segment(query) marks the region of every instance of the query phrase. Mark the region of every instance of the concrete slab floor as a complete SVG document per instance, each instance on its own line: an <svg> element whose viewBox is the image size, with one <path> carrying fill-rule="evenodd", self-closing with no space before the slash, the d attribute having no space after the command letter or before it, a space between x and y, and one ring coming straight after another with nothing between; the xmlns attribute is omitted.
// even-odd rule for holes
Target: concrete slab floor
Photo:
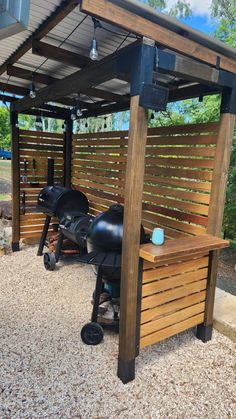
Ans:
<svg viewBox="0 0 236 419"><path fill-rule="evenodd" d="M235 296L218 288L216 290L216 295L214 311L214 327L220 332L227 336L236 343L236 296Z"/></svg>

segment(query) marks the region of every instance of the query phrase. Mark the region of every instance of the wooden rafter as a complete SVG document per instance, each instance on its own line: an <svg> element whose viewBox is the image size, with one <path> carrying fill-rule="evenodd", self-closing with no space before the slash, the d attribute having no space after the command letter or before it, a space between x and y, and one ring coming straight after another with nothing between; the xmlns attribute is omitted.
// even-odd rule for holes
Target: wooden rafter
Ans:
<svg viewBox="0 0 236 419"><path fill-rule="evenodd" d="M62 97L91 87L95 84L98 85L119 76L120 74L127 73L130 69L132 58L132 52L139 48L139 43L134 43L121 49L97 62L94 63L87 68L78 71L60 80L58 80L53 84L38 91L36 98L32 99L28 97L23 98L14 105L14 110L18 111L18 112L26 110L32 107L38 107L44 103L52 101L56 101Z"/></svg>
<svg viewBox="0 0 236 419"><path fill-rule="evenodd" d="M49 59L63 63L69 66L73 66L78 68L82 68L92 63L91 59L83 55L69 51L63 48L54 46L44 42L40 41L34 40L32 46L32 53L39 56L42 56Z"/></svg>
<svg viewBox="0 0 236 419"><path fill-rule="evenodd" d="M33 80L38 83L46 85L49 85L61 79L59 79L48 75L47 74L35 72L22 67L14 66L7 66L7 74L14 77L30 81ZM86 89L82 88L80 92L84 94L108 101L117 102L129 102L129 97L120 95L102 90L103 89L90 88ZM62 101L60 98L59 104L60 103L66 104L67 99ZM74 106L70 99L68 99L69 103L68 106ZM25 95L28 93L20 93L19 94Z"/></svg>
<svg viewBox="0 0 236 419"><path fill-rule="evenodd" d="M81 0L81 11L90 15L95 16L100 19L116 25L135 34L147 37L166 47L190 57L194 57L199 60L216 67L218 61L218 57L220 57L220 68L231 72L236 73L236 62L233 60L226 57L187 38L148 20L120 7L108 0Z"/></svg>

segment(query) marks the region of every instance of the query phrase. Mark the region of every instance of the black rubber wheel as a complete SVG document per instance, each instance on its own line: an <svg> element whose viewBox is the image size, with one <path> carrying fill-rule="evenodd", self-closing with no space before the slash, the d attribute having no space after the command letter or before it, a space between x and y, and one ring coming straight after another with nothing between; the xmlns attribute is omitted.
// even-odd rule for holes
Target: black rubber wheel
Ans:
<svg viewBox="0 0 236 419"><path fill-rule="evenodd" d="M44 266L46 270L54 271L53 270L55 269L56 265L56 260L55 255L52 251L52 253L45 253L44 256Z"/></svg>
<svg viewBox="0 0 236 419"><path fill-rule="evenodd" d="M101 326L97 323L93 322L91 322L84 325L81 331L81 337L83 342L88 345L96 345L100 344L103 339L103 330Z"/></svg>

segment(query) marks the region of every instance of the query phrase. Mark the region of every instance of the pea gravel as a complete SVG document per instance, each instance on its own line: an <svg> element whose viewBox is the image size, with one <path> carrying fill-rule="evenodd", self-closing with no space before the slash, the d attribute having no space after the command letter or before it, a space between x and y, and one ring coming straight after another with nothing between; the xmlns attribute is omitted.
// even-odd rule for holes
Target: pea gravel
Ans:
<svg viewBox="0 0 236 419"><path fill-rule="evenodd" d="M59 269L53 272L45 271L41 257L35 257L36 247L30 247L11 255L0 258L0 299L1 303L0 316L0 418L104 418L136 418L140 419L163 418L209 418L213 419L236 418L236 391L235 362L236 348L232 342L215 331L212 342L204 344L196 339L192 330L143 350L137 360L136 380L124 386L116 376L118 341L117 335L107 333L103 343L96 347L85 346L80 339L80 328L89 320L91 312L91 295L94 287L95 277L90 267L68 262L59 264Z"/></svg>

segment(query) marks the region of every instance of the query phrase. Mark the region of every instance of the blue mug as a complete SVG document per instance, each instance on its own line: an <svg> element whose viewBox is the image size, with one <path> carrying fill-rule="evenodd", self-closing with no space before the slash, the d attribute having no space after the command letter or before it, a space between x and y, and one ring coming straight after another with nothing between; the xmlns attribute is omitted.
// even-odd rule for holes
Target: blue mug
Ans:
<svg viewBox="0 0 236 419"><path fill-rule="evenodd" d="M164 229L160 228L154 228L152 234L152 239L151 239L153 244L156 245L163 245L164 243Z"/></svg>

